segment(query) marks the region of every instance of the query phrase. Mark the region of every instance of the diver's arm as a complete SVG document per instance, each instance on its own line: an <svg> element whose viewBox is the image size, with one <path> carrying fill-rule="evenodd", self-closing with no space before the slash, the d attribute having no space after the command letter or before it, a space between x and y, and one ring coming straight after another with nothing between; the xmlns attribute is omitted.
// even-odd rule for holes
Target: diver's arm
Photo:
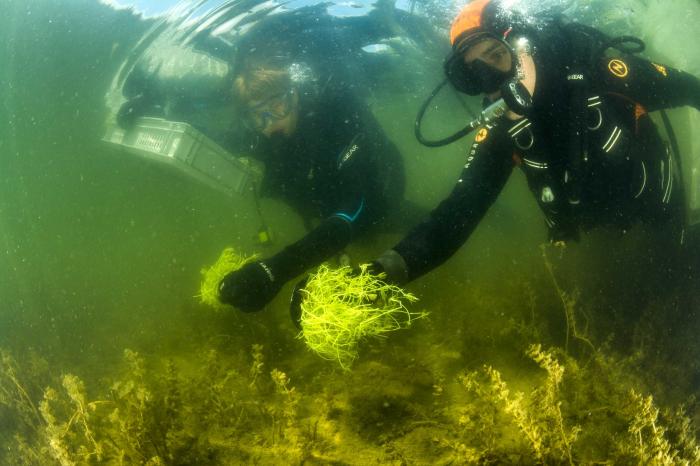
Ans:
<svg viewBox="0 0 700 466"><path fill-rule="evenodd" d="M264 260L250 263L224 277L219 287L219 298L223 303L230 304L246 313L260 310L271 301L287 281L311 267L318 264L343 248L352 238L352 223L340 216L331 216L301 239L285 248L280 252Z"/></svg>
<svg viewBox="0 0 700 466"><path fill-rule="evenodd" d="M618 58L605 58L599 64L604 88L609 92L623 95L644 106L647 111L651 111L687 105L700 109L700 79L688 73L634 56L627 56Z"/></svg>
<svg viewBox="0 0 700 466"><path fill-rule="evenodd" d="M321 224L297 242L289 246L272 258L271 262L287 280L318 264L344 248L353 238L367 227L376 214L376 206L367 204L375 201L369 194L373 187L371 185L376 178L372 172L373 146L370 139L363 132L353 135L346 135L348 143L339 154L331 154L335 168L334 172L332 197L336 199L329 216L323 220Z"/></svg>
<svg viewBox="0 0 700 466"><path fill-rule="evenodd" d="M287 247L267 261L277 273L282 280L287 281L327 259L345 247L353 237L353 223L350 216L344 217L347 213L343 216L336 215L326 218L315 228L301 239Z"/></svg>
<svg viewBox="0 0 700 466"><path fill-rule="evenodd" d="M316 265L341 250L349 243L354 233L367 224L365 201L363 194L364 182L367 178L367 174L358 172L365 164L354 162L354 156L358 153L364 155L364 151L351 144L346 149L352 155L344 159L344 164L338 166L337 177L333 185L339 191L331 194L338 199L337 209L304 237L269 258L248 264L239 270L231 273L224 278L219 287L219 297L221 301L246 312L258 311L271 301L287 281ZM316 189L310 185L308 189Z"/></svg>
<svg viewBox="0 0 700 466"><path fill-rule="evenodd" d="M503 188L512 171L513 163L511 156L510 141L499 128L494 128L483 142L474 142L468 155L467 162L459 180L452 192L431 214L427 220L415 228L391 250L383 254L377 261L390 280L401 282L413 280L442 264L461 247L478 225Z"/></svg>

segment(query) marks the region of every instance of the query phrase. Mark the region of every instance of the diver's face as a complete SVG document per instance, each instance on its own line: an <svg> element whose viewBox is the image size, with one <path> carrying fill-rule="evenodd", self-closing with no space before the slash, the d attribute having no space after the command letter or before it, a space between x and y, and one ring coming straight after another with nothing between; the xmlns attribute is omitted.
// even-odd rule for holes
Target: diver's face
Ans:
<svg viewBox="0 0 700 466"><path fill-rule="evenodd" d="M248 102L248 118L253 128L268 138L277 134L285 136L289 136L293 134L296 129L298 117L298 97L295 91L291 91L287 93L273 96L263 100Z"/></svg>
<svg viewBox="0 0 700 466"><path fill-rule="evenodd" d="M493 38L487 38L471 46L464 54L464 63L467 65L472 65L478 60L503 73L510 73L512 65L512 59L509 51L503 43Z"/></svg>

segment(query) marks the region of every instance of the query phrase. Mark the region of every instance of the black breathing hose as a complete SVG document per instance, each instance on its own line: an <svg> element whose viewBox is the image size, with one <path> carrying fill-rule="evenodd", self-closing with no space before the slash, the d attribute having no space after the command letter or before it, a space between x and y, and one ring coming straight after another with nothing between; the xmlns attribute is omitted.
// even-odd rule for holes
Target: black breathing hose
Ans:
<svg viewBox="0 0 700 466"><path fill-rule="evenodd" d="M444 86L448 83L448 79L446 78L437 86L435 88L421 106L416 117L414 129L415 136L418 141L425 146L430 147L438 147L446 145L456 141L473 131L475 127L471 123L469 124L459 131L446 138L435 140L427 140L422 134L421 127L421 123L429 105Z"/></svg>

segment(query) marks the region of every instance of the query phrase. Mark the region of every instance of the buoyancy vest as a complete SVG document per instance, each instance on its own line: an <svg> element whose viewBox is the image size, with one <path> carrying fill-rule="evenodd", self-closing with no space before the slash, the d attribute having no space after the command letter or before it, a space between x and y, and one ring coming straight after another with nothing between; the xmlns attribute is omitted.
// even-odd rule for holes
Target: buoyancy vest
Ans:
<svg viewBox="0 0 700 466"><path fill-rule="evenodd" d="M507 131L515 147L515 158L527 176L529 186L545 216L552 240L577 238L580 226L585 229L602 223L627 225L640 216L643 205L669 201L673 180L673 161L650 119L639 111L639 105L599 87L596 74L606 46L614 41L596 30L577 25L560 25L558 33L565 38L560 47L568 47L568 54L555 54L551 49L535 59L538 66L538 84L545 87L539 91L540 103L528 117L511 123ZM615 200L618 208L612 208L611 200Z"/></svg>

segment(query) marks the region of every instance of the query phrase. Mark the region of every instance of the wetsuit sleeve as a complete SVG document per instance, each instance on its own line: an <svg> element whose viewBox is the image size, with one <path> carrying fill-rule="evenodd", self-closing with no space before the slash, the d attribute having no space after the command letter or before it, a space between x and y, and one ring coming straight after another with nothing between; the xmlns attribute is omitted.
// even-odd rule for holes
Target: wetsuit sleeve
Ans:
<svg viewBox="0 0 700 466"><path fill-rule="evenodd" d="M475 229L506 184L513 167L511 142L503 130L494 127L481 142L474 142L471 148L462 174L450 195L431 213L429 218L411 231L394 249L403 259L406 265L409 281L421 276L443 263L461 247ZM476 138L483 137L483 129Z"/></svg>
<svg viewBox="0 0 700 466"><path fill-rule="evenodd" d="M298 241L290 245L266 262L271 265L275 274L286 281L325 260L345 247L349 242L383 217L387 210L386 179L391 173L385 174L383 170L390 159L388 151L397 151L389 142L367 105L344 84L331 85L324 91L318 111L319 116L323 114L321 135L331 143L326 158L318 163L323 165L322 170L327 179L314 185L309 184L309 189L318 189L317 197L322 197L321 212L325 217L318 226Z"/></svg>
<svg viewBox="0 0 700 466"><path fill-rule="evenodd" d="M270 266L278 280L286 281L302 273L306 270L320 263L344 247L352 239L352 230L347 221L338 217L329 217L305 236L296 242L288 246L276 255L265 261Z"/></svg>
<svg viewBox="0 0 700 466"><path fill-rule="evenodd" d="M700 109L700 79L688 73L634 56L606 58L599 63L599 72L604 88L609 92L622 95L644 106L647 111L651 111L687 105Z"/></svg>
<svg viewBox="0 0 700 466"><path fill-rule="evenodd" d="M335 197L335 210L308 234L279 253L268 261L277 276L287 280L318 264L344 248L358 232L365 228L368 223L367 204L369 197L367 191L372 179L368 170L372 169L369 151L363 144L362 134L350 139L350 144L339 154L331 154L338 159L333 161L335 168L334 191L328 194Z"/></svg>

